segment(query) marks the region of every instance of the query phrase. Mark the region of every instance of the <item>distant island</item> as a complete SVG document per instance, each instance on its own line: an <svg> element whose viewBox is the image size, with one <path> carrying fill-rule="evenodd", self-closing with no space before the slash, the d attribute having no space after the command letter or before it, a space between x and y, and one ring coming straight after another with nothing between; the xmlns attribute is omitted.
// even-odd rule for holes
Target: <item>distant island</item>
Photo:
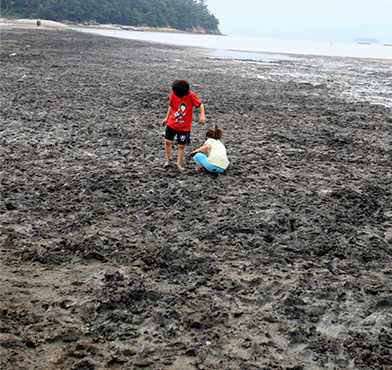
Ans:
<svg viewBox="0 0 392 370"><path fill-rule="evenodd" d="M358 38L354 40L355 42L360 43L366 43L371 44L373 43L378 44L381 42L376 39L370 38Z"/></svg>
<svg viewBox="0 0 392 370"><path fill-rule="evenodd" d="M184 31L207 33L219 33L219 20L208 10L205 0L89 0L55 0L37 0L28 3L24 0L1 0L0 16L4 18L27 18L44 19L67 23L74 22L88 25L107 24L114 24L139 27L144 26L154 28L166 28Z"/></svg>

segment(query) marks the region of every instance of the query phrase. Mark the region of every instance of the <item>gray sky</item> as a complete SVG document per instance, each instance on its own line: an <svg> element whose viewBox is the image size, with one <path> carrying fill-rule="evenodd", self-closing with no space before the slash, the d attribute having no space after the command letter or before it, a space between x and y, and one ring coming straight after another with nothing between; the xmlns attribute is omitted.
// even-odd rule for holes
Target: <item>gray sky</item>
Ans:
<svg viewBox="0 0 392 370"><path fill-rule="evenodd" d="M220 29L222 33L232 35L242 35L299 39L307 39L350 42L358 38L373 38L378 40L382 43L392 43L392 0L263 0L206 0L207 8L220 20Z"/></svg>

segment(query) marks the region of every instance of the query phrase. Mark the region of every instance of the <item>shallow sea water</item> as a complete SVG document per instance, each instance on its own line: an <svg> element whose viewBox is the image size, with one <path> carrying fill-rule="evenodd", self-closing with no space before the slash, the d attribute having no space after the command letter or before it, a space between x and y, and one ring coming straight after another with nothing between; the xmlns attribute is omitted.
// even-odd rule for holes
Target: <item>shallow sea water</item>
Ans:
<svg viewBox="0 0 392 370"><path fill-rule="evenodd" d="M71 28L81 32L95 33L104 36L122 38L168 44L232 51L257 52L284 54L295 54L324 56L364 58L387 59L392 60L392 47L387 45L379 44L360 44L353 42L336 42L312 40L301 40L289 39L267 38L247 36L187 34L181 33L159 32L141 32L122 30L117 28L111 29L85 28Z"/></svg>

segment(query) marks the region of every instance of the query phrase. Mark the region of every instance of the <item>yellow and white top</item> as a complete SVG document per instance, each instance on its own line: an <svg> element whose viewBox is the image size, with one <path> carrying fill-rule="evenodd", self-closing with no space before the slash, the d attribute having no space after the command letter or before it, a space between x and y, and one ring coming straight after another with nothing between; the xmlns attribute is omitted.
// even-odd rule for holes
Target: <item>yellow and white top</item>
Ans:
<svg viewBox="0 0 392 370"><path fill-rule="evenodd" d="M227 168L229 164L229 159L228 161L226 149L224 145L221 141L210 138L206 140L205 144L210 144L211 148L207 151L207 156L208 156L207 160L210 164L214 165L223 169Z"/></svg>

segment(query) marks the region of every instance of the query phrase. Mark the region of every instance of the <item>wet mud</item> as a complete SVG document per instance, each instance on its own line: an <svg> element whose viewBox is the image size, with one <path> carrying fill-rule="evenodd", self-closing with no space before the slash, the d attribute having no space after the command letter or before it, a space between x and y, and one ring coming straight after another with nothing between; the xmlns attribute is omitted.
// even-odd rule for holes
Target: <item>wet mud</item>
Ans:
<svg viewBox="0 0 392 370"><path fill-rule="evenodd" d="M1 334L1 367L8 370L25 369L380 369L392 369L392 117L386 90L392 83L387 61L297 56L255 61L215 57L213 51L108 38L69 31L5 30L1 34ZM206 125L197 124L197 111L181 174L174 168L164 169L165 157L161 121L166 115L172 80L185 77L206 106ZM187 154L202 144L206 129L217 123L225 129L223 137L231 164L226 172L216 177L198 172ZM363 86L382 92L371 94Z"/></svg>

